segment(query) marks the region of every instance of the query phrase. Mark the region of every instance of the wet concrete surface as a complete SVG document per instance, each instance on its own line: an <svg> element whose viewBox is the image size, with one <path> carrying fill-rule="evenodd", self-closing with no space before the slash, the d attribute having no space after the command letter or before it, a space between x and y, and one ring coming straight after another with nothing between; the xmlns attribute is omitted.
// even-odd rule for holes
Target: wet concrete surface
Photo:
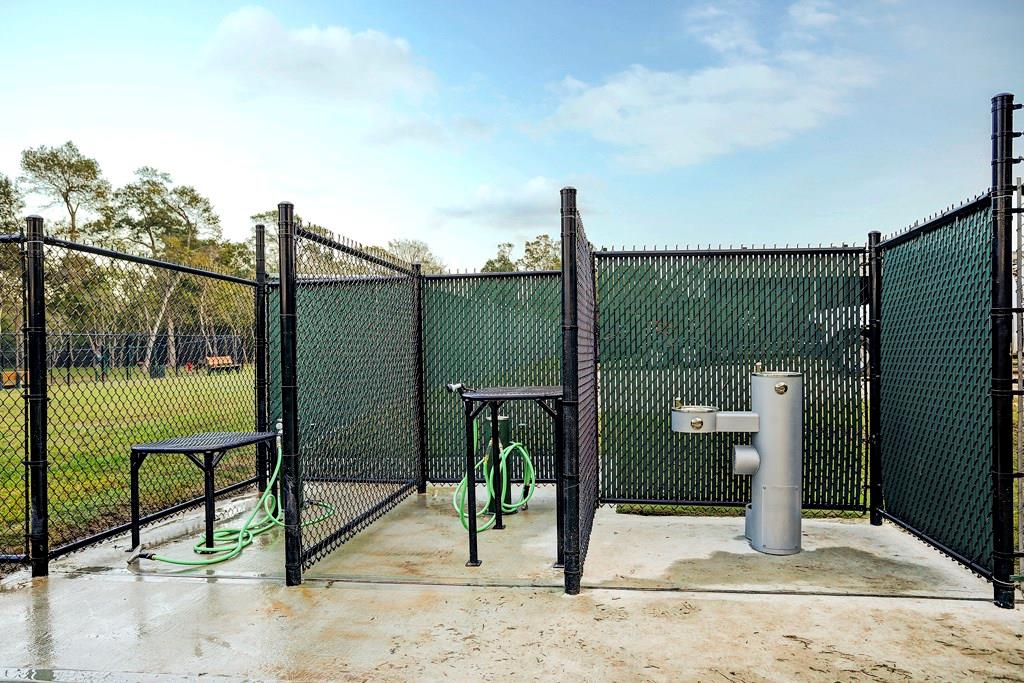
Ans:
<svg viewBox="0 0 1024 683"><path fill-rule="evenodd" d="M864 522L805 520L804 553L786 558L753 553L742 538L742 518L637 517L602 508L596 520L581 596L564 596L559 572L550 566L554 550L553 499L544 491L528 512L508 519L508 529L481 535L481 568L465 568L465 536L450 507L450 489L438 488L411 498L308 572L304 585L287 589L282 583L283 554L279 532L267 535L241 558L212 569L173 574L150 563L128 567L123 538L54 562L50 578L8 577L0 591L0 678L27 680L334 680L426 680L509 677L608 680L1024 680L1024 627L1019 612L993 608L989 585L892 526L872 527ZM186 556L201 522L197 513L145 529L143 538L151 551ZM220 506L225 518L242 513L249 500L241 497Z"/></svg>

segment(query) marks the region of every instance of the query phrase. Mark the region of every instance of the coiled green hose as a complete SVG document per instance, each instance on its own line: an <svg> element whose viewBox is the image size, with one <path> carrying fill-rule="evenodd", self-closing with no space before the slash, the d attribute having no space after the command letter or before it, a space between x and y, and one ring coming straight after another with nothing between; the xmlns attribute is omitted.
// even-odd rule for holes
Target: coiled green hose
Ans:
<svg viewBox="0 0 1024 683"><path fill-rule="evenodd" d="M536 489L536 473L528 450L520 442L513 442L499 451L499 468L502 482L508 482L508 472L507 459L514 452L520 453L523 463L523 493L520 501L506 504L501 493L496 494L491 469L488 465L490 456L485 457L475 465L475 470L483 469L484 478L486 485L486 497L482 509L475 512L477 517L485 516L492 500L500 501L502 513L512 513L522 508L530 501ZM453 507L458 514L464 528L469 529L468 492L468 478L464 477L457 487L453 497ZM496 520L496 514L492 513L489 519L477 528L478 533L492 527ZM476 435L474 427L474 442Z"/></svg>
<svg viewBox="0 0 1024 683"><path fill-rule="evenodd" d="M273 490L279 476L282 463L282 451L279 445L274 469L265 489L247 518L241 527L216 529L213 535L215 543L212 547L206 546L205 539L198 542L192 547L195 554L211 556L188 560L147 553L138 554L138 558L185 566L208 566L235 558L247 547L253 543L255 537L266 532L275 527L284 527L283 511ZM325 510L320 516L303 522L302 526L319 523L335 514L335 508L328 503L321 501L306 501L307 505L317 506Z"/></svg>

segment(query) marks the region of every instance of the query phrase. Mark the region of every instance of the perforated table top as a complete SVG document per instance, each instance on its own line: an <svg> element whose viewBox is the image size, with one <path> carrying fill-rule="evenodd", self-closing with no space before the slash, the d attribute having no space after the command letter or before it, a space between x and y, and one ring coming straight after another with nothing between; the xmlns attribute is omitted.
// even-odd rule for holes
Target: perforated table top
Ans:
<svg viewBox="0 0 1024 683"><path fill-rule="evenodd" d="M562 387L558 385L550 386L502 387L492 387L467 390L461 394L464 399L479 401L528 400L537 400L557 398L562 397Z"/></svg>
<svg viewBox="0 0 1024 683"><path fill-rule="evenodd" d="M205 433L167 439L146 444L134 445L131 450L135 453L196 453L219 452L271 440L278 435L274 432L209 432Z"/></svg>

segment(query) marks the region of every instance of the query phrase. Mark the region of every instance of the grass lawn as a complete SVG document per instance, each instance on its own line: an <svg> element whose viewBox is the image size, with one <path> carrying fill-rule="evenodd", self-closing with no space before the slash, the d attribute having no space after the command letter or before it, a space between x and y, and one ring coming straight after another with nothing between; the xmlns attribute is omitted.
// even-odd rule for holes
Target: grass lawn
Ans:
<svg viewBox="0 0 1024 683"><path fill-rule="evenodd" d="M129 448L134 444L205 431L252 431L254 423L254 369L247 367L238 372L209 375L202 370L154 379L133 370L126 380L124 369L111 369L107 381L95 381L91 372L76 372L68 385L58 369L49 386L48 470L51 547L56 547L129 520ZM25 513L24 452L24 415L20 389L0 391L0 553L23 553L23 521ZM149 456L140 474L143 515L202 493L201 472L183 456ZM217 471L218 488L253 476L255 448L238 449L222 461Z"/></svg>

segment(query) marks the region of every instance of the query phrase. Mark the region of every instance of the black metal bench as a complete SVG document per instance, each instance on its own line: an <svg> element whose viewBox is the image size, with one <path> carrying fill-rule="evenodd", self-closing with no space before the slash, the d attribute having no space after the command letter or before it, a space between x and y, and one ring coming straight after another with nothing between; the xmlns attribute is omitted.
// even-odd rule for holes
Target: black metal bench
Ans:
<svg viewBox="0 0 1024 683"><path fill-rule="evenodd" d="M234 449L265 442L271 448L278 435L274 432L209 432L132 446L130 456L131 482L131 539L132 551L140 545L139 469L149 455L166 454L183 454L203 472L204 480L205 527L205 543L207 547L214 547L215 484L214 479L215 468L227 452Z"/></svg>

